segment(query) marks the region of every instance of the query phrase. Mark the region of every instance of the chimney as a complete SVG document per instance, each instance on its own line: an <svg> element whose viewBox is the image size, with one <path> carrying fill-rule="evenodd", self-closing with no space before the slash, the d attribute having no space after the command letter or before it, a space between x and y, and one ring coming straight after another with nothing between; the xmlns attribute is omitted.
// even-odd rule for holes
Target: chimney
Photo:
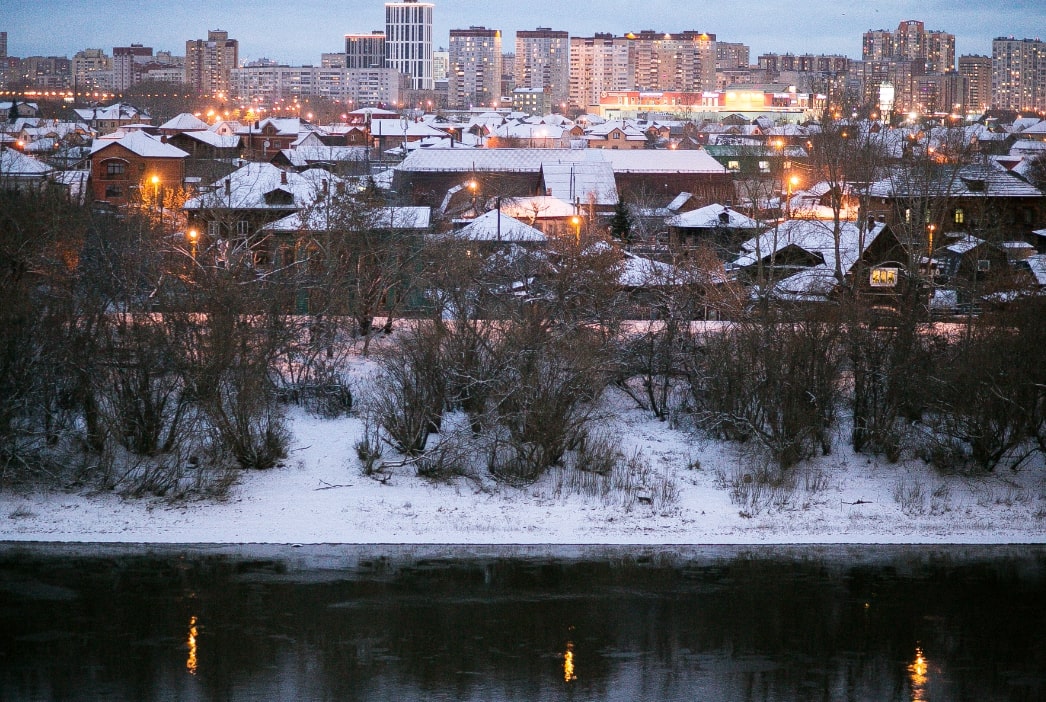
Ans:
<svg viewBox="0 0 1046 702"><path fill-rule="evenodd" d="M322 194L327 195L329 191L329 184L327 179L324 179L320 182L322 182Z"/></svg>
<svg viewBox="0 0 1046 702"><path fill-rule="evenodd" d="M285 171L281 171L281 184L286 185L288 182L287 176L287 172Z"/></svg>
<svg viewBox="0 0 1046 702"><path fill-rule="evenodd" d="M876 225L876 220L874 215L869 215L867 218L867 226L869 230L873 229Z"/></svg>
<svg viewBox="0 0 1046 702"><path fill-rule="evenodd" d="M224 182L225 193L227 197L231 195L231 179L227 178Z"/></svg>

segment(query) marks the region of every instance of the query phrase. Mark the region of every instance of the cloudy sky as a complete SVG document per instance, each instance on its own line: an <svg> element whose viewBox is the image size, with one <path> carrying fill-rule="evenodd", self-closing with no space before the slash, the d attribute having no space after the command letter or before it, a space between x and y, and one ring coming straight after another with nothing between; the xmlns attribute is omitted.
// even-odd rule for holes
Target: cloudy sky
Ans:
<svg viewBox="0 0 1046 702"><path fill-rule="evenodd" d="M860 59L861 34L870 29L894 29L902 19L924 20L927 28L956 34L958 54L990 54L992 37L1046 38L1046 3L1041 0L999 0L991 3L965 0L923 0L916 2L873 0L855 4L839 0L772 0L740 2L690 3L677 0L598 0L566 3L562 0L434 0L435 44L446 46L450 29L483 26L504 31L506 52L513 48L515 30L549 27L585 37L597 32L622 33L647 29L672 33L690 29L716 34L719 41L742 42L751 47L753 62L760 53L839 53ZM99 0L1 0L0 29L8 32L9 56L71 55L84 48L103 48L110 54L112 47L138 43L183 54L186 39L204 38L208 29L224 29L240 42L241 61L266 57L288 64L319 63L320 53L342 51L344 33L384 29L383 0Z"/></svg>

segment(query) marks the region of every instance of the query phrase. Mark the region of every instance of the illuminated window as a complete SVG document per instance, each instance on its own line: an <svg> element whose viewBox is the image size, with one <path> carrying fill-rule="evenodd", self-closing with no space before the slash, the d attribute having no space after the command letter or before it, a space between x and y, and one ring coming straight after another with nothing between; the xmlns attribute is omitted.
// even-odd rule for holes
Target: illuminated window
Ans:
<svg viewBox="0 0 1046 702"><path fill-rule="evenodd" d="M965 214L963 208L956 208L954 212L954 220L955 224L964 224Z"/></svg>

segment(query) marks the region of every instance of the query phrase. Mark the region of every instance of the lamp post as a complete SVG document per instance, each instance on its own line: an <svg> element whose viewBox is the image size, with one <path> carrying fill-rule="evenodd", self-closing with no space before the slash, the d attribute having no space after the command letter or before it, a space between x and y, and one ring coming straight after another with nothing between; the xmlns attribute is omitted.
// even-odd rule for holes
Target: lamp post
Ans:
<svg viewBox="0 0 1046 702"><path fill-rule="evenodd" d="M157 175L154 175L150 178L154 188L154 200L155 206L158 210L159 214L159 220L162 228L163 222L163 205L161 196L160 179Z"/></svg>
<svg viewBox="0 0 1046 702"><path fill-rule="evenodd" d="M790 203L794 186L798 185L799 181L798 177L792 174L787 181L787 194L785 206L785 213L786 219L790 219L791 215L791 208Z"/></svg>
<svg viewBox="0 0 1046 702"><path fill-rule="evenodd" d="M186 233L190 244L191 258L195 264L196 259L198 236L198 231L195 229L191 229Z"/></svg>
<svg viewBox="0 0 1046 702"><path fill-rule="evenodd" d="M575 239L577 244L580 245L580 231L581 219L578 215L574 215L571 219L571 222L574 227L575 231Z"/></svg>

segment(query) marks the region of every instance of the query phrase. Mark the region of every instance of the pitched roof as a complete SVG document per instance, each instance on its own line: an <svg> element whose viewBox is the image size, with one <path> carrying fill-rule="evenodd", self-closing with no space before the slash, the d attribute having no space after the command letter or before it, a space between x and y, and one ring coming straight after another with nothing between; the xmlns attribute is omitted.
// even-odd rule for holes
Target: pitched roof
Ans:
<svg viewBox="0 0 1046 702"><path fill-rule="evenodd" d="M410 206L408 207L378 207L366 212L369 227L373 229L403 230L408 229L428 229L431 221L431 209L427 207ZM323 207L316 207L304 212L296 212L264 226L262 230L273 231L326 231L329 226L329 210ZM330 224L337 226L337 220Z"/></svg>
<svg viewBox="0 0 1046 702"><path fill-rule="evenodd" d="M619 199L612 164L603 162L579 162L575 163L542 163L542 176L547 194L583 204L616 205Z"/></svg>
<svg viewBox="0 0 1046 702"><path fill-rule="evenodd" d="M160 129L184 131L208 130L208 124L191 113L181 113L160 126Z"/></svg>
<svg viewBox="0 0 1046 702"><path fill-rule="evenodd" d="M206 129L205 131L193 131L183 132L181 136L206 144L215 148L224 149L234 149L239 147L242 139L236 135L221 135Z"/></svg>
<svg viewBox="0 0 1046 702"><path fill-rule="evenodd" d="M530 242L543 242L548 239L543 232L497 210L492 210L474 219L469 225L445 235L455 239L477 241Z"/></svg>
<svg viewBox="0 0 1046 702"><path fill-rule="evenodd" d="M92 144L91 151L92 155L114 145L118 144L140 156L148 158L184 158L190 156L186 152L142 131L133 131L118 139L96 139Z"/></svg>
<svg viewBox="0 0 1046 702"><path fill-rule="evenodd" d="M535 220L553 218L563 218L570 217L576 214L575 206L563 199L553 196L535 196L531 197L504 198L501 202L501 211L508 216L522 220Z"/></svg>
<svg viewBox="0 0 1046 702"><path fill-rule="evenodd" d="M977 198L1000 198L1005 197L1028 198L1042 197L1042 191L997 163L990 161L986 163L962 167L956 172L952 166L939 169L936 179L927 179L901 171L896 172L894 176L873 183L869 189L869 194L874 197L889 198L910 196L923 197L927 196Z"/></svg>
<svg viewBox="0 0 1046 702"><path fill-rule="evenodd" d="M358 162L366 161L370 151L368 147L350 146L305 146L294 149L285 149L280 152L292 166L302 168L314 163L335 163Z"/></svg>
<svg viewBox="0 0 1046 702"><path fill-rule="evenodd" d="M666 224L673 227L682 228L708 228L725 227L743 229L755 229L761 226L759 222L730 208L717 204L713 204L672 217L666 220ZM726 221L722 221L725 213Z"/></svg>
<svg viewBox="0 0 1046 702"><path fill-rule="evenodd" d="M2 149L0 153L0 178L10 177L21 178L41 178L51 173L54 169L42 161L13 149Z"/></svg>
<svg viewBox="0 0 1046 702"><path fill-rule="evenodd" d="M323 190L325 180L329 189L342 179L323 170L310 170L300 173L283 170L269 163L250 162L214 184L214 189L188 200L183 207L188 210L223 209L241 209L278 210L299 209L316 200ZM285 192L292 202L269 202L265 196L276 191ZM228 181L228 192L225 186Z"/></svg>
<svg viewBox="0 0 1046 702"><path fill-rule="evenodd" d="M835 243L832 223L818 221L793 219L785 221L742 244L740 256L730 265L734 268L742 268L752 266L760 260L779 253L788 247L795 247L808 252L821 260L830 271L835 271ZM840 268L845 275L886 228L885 223L877 223L862 235L859 225L854 222L841 222L840 227Z"/></svg>
<svg viewBox="0 0 1046 702"><path fill-rule="evenodd" d="M410 172L539 172L545 164L609 163L615 173L726 173L726 169L703 150L678 151L668 150L549 149L445 149L431 148L412 152L395 170Z"/></svg>

